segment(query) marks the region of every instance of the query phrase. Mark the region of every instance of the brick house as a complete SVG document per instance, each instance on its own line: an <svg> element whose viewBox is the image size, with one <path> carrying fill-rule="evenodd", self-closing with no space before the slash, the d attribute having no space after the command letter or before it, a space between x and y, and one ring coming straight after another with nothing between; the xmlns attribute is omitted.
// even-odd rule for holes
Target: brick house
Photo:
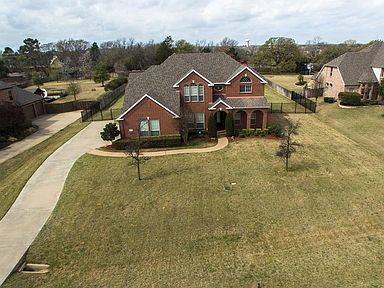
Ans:
<svg viewBox="0 0 384 288"><path fill-rule="evenodd" d="M378 89L381 81L384 77L384 43L376 43L358 52L348 52L336 58L323 66L314 79L314 84L315 88L324 88L324 96L338 97L339 92L357 92L361 94L363 100L379 100Z"/></svg>
<svg viewBox="0 0 384 288"><path fill-rule="evenodd" d="M235 128L266 128L268 123L268 112L269 106L264 95L264 86L266 82L253 68L239 63L223 52L218 53L196 53L174 54L161 64L152 66L144 72L138 73L131 73L128 78L122 115L118 118L120 130L123 138L135 137L138 133L139 127L142 135L159 135L180 134L181 121L192 129L207 129L209 116L214 115L218 130L224 130L226 113L233 112Z"/></svg>
<svg viewBox="0 0 384 288"><path fill-rule="evenodd" d="M0 81L0 103L6 103L14 105L21 107L23 112L26 119L33 119L45 113L45 109L43 99L42 97L34 94L18 87L14 85L4 82Z"/></svg>

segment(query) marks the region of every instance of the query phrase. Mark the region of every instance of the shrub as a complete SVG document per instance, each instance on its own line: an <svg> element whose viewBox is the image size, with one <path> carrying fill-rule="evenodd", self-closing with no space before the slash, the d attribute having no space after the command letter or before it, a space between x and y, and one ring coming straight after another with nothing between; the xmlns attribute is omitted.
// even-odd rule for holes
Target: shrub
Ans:
<svg viewBox="0 0 384 288"><path fill-rule="evenodd" d="M264 137L264 136L268 135L269 130L267 129L261 129L260 136Z"/></svg>
<svg viewBox="0 0 384 288"><path fill-rule="evenodd" d="M141 148L158 148L181 146L182 142L180 135L163 135L159 136L151 136L141 137L140 140L140 144ZM134 139L120 139L118 140L113 142L112 147L117 150L124 150L128 147L127 146L134 142L138 141Z"/></svg>
<svg viewBox="0 0 384 288"><path fill-rule="evenodd" d="M333 103L337 101L335 97L328 96L324 96L324 102L329 103Z"/></svg>
<svg viewBox="0 0 384 288"><path fill-rule="evenodd" d="M0 143L4 143L7 142L7 138L3 136L0 136Z"/></svg>
<svg viewBox="0 0 384 288"><path fill-rule="evenodd" d="M229 112L226 117L225 121L225 125L226 135L227 137L231 137L235 135L234 127L234 123L233 114L230 112Z"/></svg>
<svg viewBox="0 0 384 288"><path fill-rule="evenodd" d="M204 137L208 135L208 132L206 130L196 129L192 129L188 131L188 139L192 139L200 137Z"/></svg>
<svg viewBox="0 0 384 288"><path fill-rule="evenodd" d="M283 131L282 127L278 124L276 124L268 126L268 134L274 135L280 137L282 135Z"/></svg>
<svg viewBox="0 0 384 288"><path fill-rule="evenodd" d="M254 135L255 131L255 129L243 129L239 132L242 134L247 137Z"/></svg>
<svg viewBox="0 0 384 288"><path fill-rule="evenodd" d="M127 77L120 76L117 78L112 80L108 83L105 85L104 90L106 91L110 91L114 90L124 84L128 82Z"/></svg>
<svg viewBox="0 0 384 288"><path fill-rule="evenodd" d="M208 136L211 138L217 138L217 132L216 121L212 113L209 117L208 122Z"/></svg>
<svg viewBox="0 0 384 288"><path fill-rule="evenodd" d="M366 100L361 104L366 105L378 105L379 103L379 101L377 100Z"/></svg>
<svg viewBox="0 0 384 288"><path fill-rule="evenodd" d="M359 93L353 92L340 92L338 96L340 100L340 104L342 105L351 106L359 106L362 104L361 100L361 96Z"/></svg>
<svg viewBox="0 0 384 288"><path fill-rule="evenodd" d="M262 129L260 128L256 128L255 130L255 134L256 136L260 136L262 132Z"/></svg>
<svg viewBox="0 0 384 288"><path fill-rule="evenodd" d="M120 132L117 127L116 123L114 123L110 122L112 123L107 123L103 129L103 131L99 133L103 141L114 141L116 137L120 136Z"/></svg>

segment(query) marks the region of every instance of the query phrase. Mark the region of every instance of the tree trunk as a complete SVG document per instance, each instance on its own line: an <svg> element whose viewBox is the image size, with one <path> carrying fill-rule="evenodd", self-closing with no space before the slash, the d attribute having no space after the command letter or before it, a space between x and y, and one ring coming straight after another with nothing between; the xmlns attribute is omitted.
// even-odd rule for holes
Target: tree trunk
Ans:
<svg viewBox="0 0 384 288"><path fill-rule="evenodd" d="M287 172L288 170L288 159L290 158L286 157L285 160L285 168Z"/></svg>
<svg viewBox="0 0 384 288"><path fill-rule="evenodd" d="M138 160L137 164L137 168L138 178L140 180L143 180L141 179L140 168L140 163Z"/></svg>

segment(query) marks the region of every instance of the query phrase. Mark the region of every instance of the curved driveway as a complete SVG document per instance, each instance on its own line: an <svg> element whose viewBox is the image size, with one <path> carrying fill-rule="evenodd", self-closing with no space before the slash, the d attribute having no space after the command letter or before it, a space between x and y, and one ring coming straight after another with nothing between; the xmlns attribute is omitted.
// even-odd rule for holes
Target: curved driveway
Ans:
<svg viewBox="0 0 384 288"><path fill-rule="evenodd" d="M10 209L0 222L0 285L4 282L26 252L50 216L58 200L61 193L67 176L71 168L77 159L84 154L89 151L106 144L100 139L100 132L108 121L100 121L91 123L67 142L59 148L49 157L45 161L31 177Z"/></svg>

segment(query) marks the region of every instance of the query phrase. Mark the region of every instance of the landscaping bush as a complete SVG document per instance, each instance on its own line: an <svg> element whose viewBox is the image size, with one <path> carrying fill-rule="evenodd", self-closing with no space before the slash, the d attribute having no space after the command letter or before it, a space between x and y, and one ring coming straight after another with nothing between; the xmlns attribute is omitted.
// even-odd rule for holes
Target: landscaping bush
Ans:
<svg viewBox="0 0 384 288"><path fill-rule="evenodd" d="M280 137L282 135L283 131L282 127L278 124L276 124L268 126L268 134L269 134Z"/></svg>
<svg viewBox="0 0 384 288"><path fill-rule="evenodd" d="M324 96L324 102L329 103L333 103L337 101L335 97L328 96Z"/></svg>
<svg viewBox="0 0 384 288"><path fill-rule="evenodd" d="M260 136L262 132L262 129L260 128L256 128L255 131L255 136Z"/></svg>
<svg viewBox="0 0 384 288"><path fill-rule="evenodd" d="M208 122L208 136L211 138L217 138L217 132L216 121L212 113L209 117Z"/></svg>
<svg viewBox="0 0 384 288"><path fill-rule="evenodd" d="M189 141L191 139L202 137L204 137L208 135L208 131L199 129L192 129L188 131L188 137Z"/></svg>
<svg viewBox="0 0 384 288"><path fill-rule="evenodd" d="M107 91L111 91L116 89L122 85L128 82L127 77L120 76L117 78L112 80L104 86L104 90Z"/></svg>
<svg viewBox="0 0 384 288"><path fill-rule="evenodd" d="M234 123L233 114L230 112L229 112L226 117L225 121L225 125L226 135L227 137L231 137L235 135L234 127Z"/></svg>
<svg viewBox="0 0 384 288"><path fill-rule="evenodd" d="M140 144L141 148L158 148L181 146L182 142L180 135L163 135L159 136L151 136L141 137L140 140ZM138 141L134 139L120 139L118 140L113 142L112 147L117 150L125 150L129 144L136 141Z"/></svg>
<svg viewBox="0 0 384 288"><path fill-rule="evenodd" d="M241 134L247 137L252 136L254 135L255 131L255 129L241 129L240 134Z"/></svg>
<svg viewBox="0 0 384 288"><path fill-rule="evenodd" d="M338 95L340 102L341 105L352 106L358 106L362 105L361 99L361 95L359 93L353 92L340 92Z"/></svg>
<svg viewBox="0 0 384 288"><path fill-rule="evenodd" d="M378 105L379 103L379 101L377 100L366 100L361 103L364 105Z"/></svg>

